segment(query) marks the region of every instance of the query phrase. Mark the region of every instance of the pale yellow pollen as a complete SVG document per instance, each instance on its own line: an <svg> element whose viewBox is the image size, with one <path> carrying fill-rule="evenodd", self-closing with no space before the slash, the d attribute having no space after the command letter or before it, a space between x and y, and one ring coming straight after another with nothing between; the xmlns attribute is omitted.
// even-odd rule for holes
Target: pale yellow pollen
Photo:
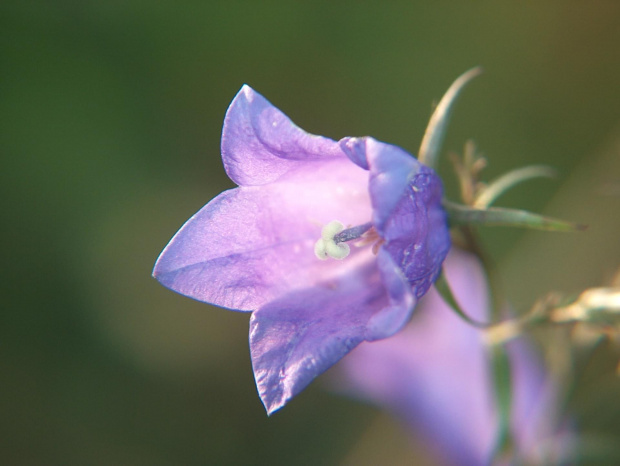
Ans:
<svg viewBox="0 0 620 466"><path fill-rule="evenodd" d="M341 260L347 257L350 253L350 248L348 244L335 242L334 236L344 230L344 225L335 220L324 226L321 232L321 237L315 244L314 250L316 257L322 260L326 260L330 258Z"/></svg>

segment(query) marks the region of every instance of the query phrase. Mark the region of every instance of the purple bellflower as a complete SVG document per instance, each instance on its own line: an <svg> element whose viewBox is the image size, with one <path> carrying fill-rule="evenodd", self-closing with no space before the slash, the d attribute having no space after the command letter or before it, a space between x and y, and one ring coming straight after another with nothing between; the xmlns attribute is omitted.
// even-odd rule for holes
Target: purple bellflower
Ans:
<svg viewBox="0 0 620 466"><path fill-rule="evenodd" d="M362 344L338 364L339 388L386 408L399 418L435 452L440 464L470 465L475 466L490 464L498 430L498 411L495 406L488 349L482 331L462 321L433 288L422 300L410 324L397 335L387 340ZM511 432L518 457L527 464L561 464L568 435L557 435L553 421L556 399L553 386L546 377L540 362L525 340L514 340L507 345L512 369L512 391ZM468 314L481 320L486 319L489 306L485 275L477 257L453 248L444 264L444 270L455 296Z"/></svg>
<svg viewBox="0 0 620 466"><path fill-rule="evenodd" d="M442 184L435 172L398 147L367 137L335 140L306 133L253 89L244 85L232 102L225 117L221 144L223 163L229 178L239 186L218 195L185 223L158 257L153 274L164 286L197 300L238 311L252 312L250 327L251 356L258 392L269 414L278 409L362 341L373 341L391 336L406 324L418 299L424 295L438 275L450 245L445 213L441 206Z"/></svg>

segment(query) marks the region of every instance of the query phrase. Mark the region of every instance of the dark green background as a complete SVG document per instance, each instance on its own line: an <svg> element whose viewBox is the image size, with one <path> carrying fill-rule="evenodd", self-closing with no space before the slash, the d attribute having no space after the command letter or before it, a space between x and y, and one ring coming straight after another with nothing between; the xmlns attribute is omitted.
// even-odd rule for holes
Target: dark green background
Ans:
<svg viewBox="0 0 620 466"><path fill-rule="evenodd" d="M0 463L14 465L346 464L409 463L412 457L400 432L371 408L326 392L319 381L273 418L267 418L255 390L247 347L247 315L215 309L169 292L150 278L151 267L166 242L189 216L231 183L224 174L219 154L220 131L226 107L244 82L253 86L307 131L332 137L370 135L416 152L433 104L459 74L478 64L486 73L470 84L456 107L445 148L458 151L471 136L490 160L489 177L525 164L544 163L559 168L558 181L530 183L505 197L502 204L558 214L591 225L590 232L571 240L505 230L486 231L485 238L507 274L507 288L517 302L528 303L550 287L572 290L603 283L620 263L618 240L620 81L620 1L473 2L161 1L6 1L0 4L0 204L1 208ZM609 371L613 360L606 352L596 370L607 398L594 394L588 375L572 408L588 430L610 435L618 421L618 385ZM454 181L445 162L441 169L449 193L455 194Z"/></svg>

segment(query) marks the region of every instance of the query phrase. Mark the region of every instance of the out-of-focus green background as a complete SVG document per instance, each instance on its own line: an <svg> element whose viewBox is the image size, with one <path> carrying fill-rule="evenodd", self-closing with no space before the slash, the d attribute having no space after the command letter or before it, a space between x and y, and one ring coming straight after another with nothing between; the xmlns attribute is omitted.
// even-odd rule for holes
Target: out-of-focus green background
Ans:
<svg viewBox="0 0 620 466"><path fill-rule="evenodd" d="M416 151L434 102L461 72L482 64L486 73L470 84L457 104L445 148L459 151L467 138L473 138L489 159L488 178L525 164L544 163L559 168L557 181L533 181L503 198L503 204L542 211L590 224L590 231L571 236L494 229L484 235L501 266L510 296L521 306L551 288L573 291L605 282L620 263L620 1L471 2L165 1L52 1L8 0L0 4L0 235L0 463L10 465L222 465L414 464L405 434L375 409L322 390L320 380L275 416L267 418L255 390L247 346L247 315L212 308L165 290L150 275L154 260L178 227L213 196L232 186L222 167L219 152L221 124L228 104L244 82L253 86L307 131L328 136L369 135ZM585 372L571 407L580 426L594 434L612 435L617 428L619 384L612 377L613 358L604 347L598 364ZM456 193L447 163L441 167L449 194Z"/></svg>

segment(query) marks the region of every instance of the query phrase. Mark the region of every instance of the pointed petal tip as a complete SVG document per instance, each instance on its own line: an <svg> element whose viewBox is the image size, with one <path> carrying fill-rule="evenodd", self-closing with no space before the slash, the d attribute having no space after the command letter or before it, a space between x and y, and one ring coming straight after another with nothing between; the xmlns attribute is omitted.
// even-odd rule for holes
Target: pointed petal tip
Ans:
<svg viewBox="0 0 620 466"><path fill-rule="evenodd" d="M244 103L252 103L256 97L261 95L245 82L237 92L228 107L227 114L234 108L240 104Z"/></svg>
<svg viewBox="0 0 620 466"><path fill-rule="evenodd" d="M158 264L156 263L152 271L151 276L161 284L165 286L167 286L165 283L165 273L167 272L162 271Z"/></svg>
<svg viewBox="0 0 620 466"><path fill-rule="evenodd" d="M342 150L352 162L365 170L369 170L369 165L366 156L366 143L371 137L346 137L337 142Z"/></svg>
<svg viewBox="0 0 620 466"><path fill-rule="evenodd" d="M285 404L286 403L279 403L271 405L270 405L264 400L262 400L266 411L267 416L270 417L275 413L279 411Z"/></svg>
<svg viewBox="0 0 620 466"><path fill-rule="evenodd" d="M161 282L160 278L162 273L161 268L161 259L165 252L168 245L166 245L166 246L159 255L154 264L152 269L151 276Z"/></svg>
<svg viewBox="0 0 620 466"><path fill-rule="evenodd" d="M267 416L270 417L285 406L292 398L291 394L287 395L283 393L283 390L275 390L279 393L275 394L273 390L268 390L266 386L257 382L257 389L259 397L265 409ZM256 380L256 373L255 378Z"/></svg>
<svg viewBox="0 0 620 466"><path fill-rule="evenodd" d="M248 100L251 100L256 93L256 92L252 87L245 83L244 83L238 92L237 95L241 95L245 96Z"/></svg>

